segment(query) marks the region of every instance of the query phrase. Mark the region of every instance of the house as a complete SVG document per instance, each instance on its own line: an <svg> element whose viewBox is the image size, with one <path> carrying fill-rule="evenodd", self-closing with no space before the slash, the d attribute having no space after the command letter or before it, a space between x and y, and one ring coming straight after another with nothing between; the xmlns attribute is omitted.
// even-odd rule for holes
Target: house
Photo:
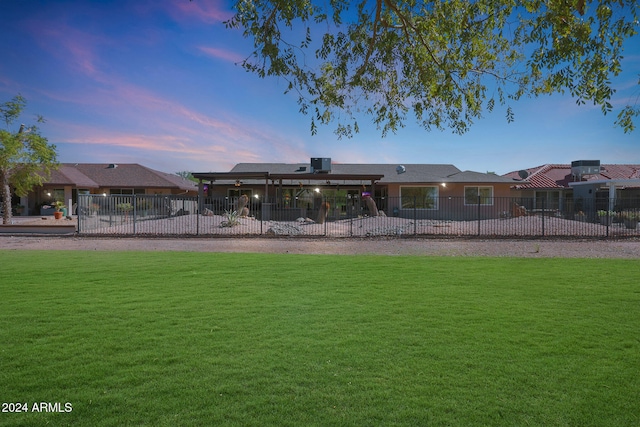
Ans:
<svg viewBox="0 0 640 427"><path fill-rule="evenodd" d="M566 210L569 205L577 211L588 211L621 209L627 207L640 207L640 165L626 164L602 164L597 160L578 160L568 164L547 164L523 170L510 172L502 176L519 182L513 185L514 194L529 201L529 210L544 207L551 209Z"/></svg>
<svg viewBox="0 0 640 427"><path fill-rule="evenodd" d="M246 195L255 202L265 203L272 209L290 211L289 217L304 217L311 210L316 210L327 200L331 207L331 216L335 218L352 214L354 210L362 211L362 197L372 197L378 208L387 215L422 218L439 218L446 207L449 219L453 210L460 219L477 217L479 209L482 216L494 217L504 208L495 203L496 199L510 196L514 179L493 174L461 170L450 164L369 164L333 163L330 158L312 158L309 163L239 163L228 172L193 173L194 178L200 181L200 194L211 199L208 205L214 205L213 200L222 198L233 200L242 195Z"/></svg>
<svg viewBox="0 0 640 427"><path fill-rule="evenodd" d="M77 194L113 195L118 194L127 195L138 194L155 195L182 194L197 195L197 186L194 182L176 175L159 171L137 164L62 163L57 170L52 171L50 176L43 185L35 189L27 196L20 199L20 205L27 207L25 214L37 215L42 214L41 206L49 204L57 200L67 203L70 199L74 205L77 201Z"/></svg>

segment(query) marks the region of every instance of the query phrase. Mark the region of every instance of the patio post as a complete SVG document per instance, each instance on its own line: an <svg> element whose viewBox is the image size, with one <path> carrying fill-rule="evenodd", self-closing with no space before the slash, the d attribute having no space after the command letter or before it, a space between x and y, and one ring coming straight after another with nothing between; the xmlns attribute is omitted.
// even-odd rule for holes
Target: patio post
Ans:
<svg viewBox="0 0 640 427"><path fill-rule="evenodd" d="M202 214L204 210L203 208L204 206L204 187L203 183L202 178L200 178L198 184L198 214Z"/></svg>

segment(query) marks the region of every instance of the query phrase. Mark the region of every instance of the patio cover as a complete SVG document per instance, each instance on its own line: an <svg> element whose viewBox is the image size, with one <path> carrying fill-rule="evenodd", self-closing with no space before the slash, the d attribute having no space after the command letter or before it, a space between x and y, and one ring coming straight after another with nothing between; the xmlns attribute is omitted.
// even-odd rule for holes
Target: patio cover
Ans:
<svg viewBox="0 0 640 427"><path fill-rule="evenodd" d="M199 180L198 191L202 201L204 192L203 185L203 181L213 182L219 180L261 179L265 179L265 199L269 193L269 181L275 182L278 181L281 185L283 180L312 181L321 181L325 182L330 181L370 181L372 188L376 182L385 176L382 174L344 174L322 173L280 173L260 172L203 172L201 173L192 173L193 177ZM202 205L199 209L202 210Z"/></svg>
<svg viewBox="0 0 640 427"><path fill-rule="evenodd" d="M584 186L604 186L608 187L609 191L609 210L613 210L614 206L615 192L616 188L623 187L633 187L640 186L640 179L612 179L610 180L598 180L579 182L573 182L569 183L569 187Z"/></svg>
<svg viewBox="0 0 640 427"><path fill-rule="evenodd" d="M206 172L204 173L192 173L193 177L201 181L205 180L209 181L224 180L249 179L262 179L276 181L289 179L294 180L313 180L317 181L338 180L349 180L358 181L365 180L374 182L381 179L385 175L381 174L344 174L322 173L288 173L288 174L264 172Z"/></svg>

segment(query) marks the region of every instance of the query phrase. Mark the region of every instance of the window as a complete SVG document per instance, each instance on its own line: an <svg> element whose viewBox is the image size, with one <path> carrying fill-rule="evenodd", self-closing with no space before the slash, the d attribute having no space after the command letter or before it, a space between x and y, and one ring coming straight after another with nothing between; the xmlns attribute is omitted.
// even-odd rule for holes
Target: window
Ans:
<svg viewBox="0 0 640 427"><path fill-rule="evenodd" d="M539 209L543 208L548 209L558 209L560 204L560 195L559 191L535 191L535 204L534 208Z"/></svg>
<svg viewBox="0 0 640 427"><path fill-rule="evenodd" d="M481 205L493 205L493 187L489 186L485 187L475 186L465 186L465 205L478 205L478 203Z"/></svg>
<svg viewBox="0 0 640 427"><path fill-rule="evenodd" d="M437 186L425 186L421 187L400 187L401 201L401 205L402 209L438 209L438 198L439 190Z"/></svg>
<svg viewBox="0 0 640 427"><path fill-rule="evenodd" d="M51 191L50 192L52 201L64 201L64 195L65 197L64 189L55 189Z"/></svg>
<svg viewBox="0 0 640 427"><path fill-rule="evenodd" d="M143 188L134 188L136 189L129 188L113 188L108 192L112 195L122 195L145 194L145 189Z"/></svg>

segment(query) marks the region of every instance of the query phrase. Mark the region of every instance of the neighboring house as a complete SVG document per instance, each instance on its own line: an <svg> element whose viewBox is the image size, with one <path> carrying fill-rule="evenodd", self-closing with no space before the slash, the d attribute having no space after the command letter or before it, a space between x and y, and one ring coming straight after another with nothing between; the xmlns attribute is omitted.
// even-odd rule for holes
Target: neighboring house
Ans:
<svg viewBox="0 0 640 427"><path fill-rule="evenodd" d="M323 199L332 202L332 217L346 216L352 199L356 204L363 194L370 194L376 202L378 208L388 215L425 218L439 218L446 207L449 214L454 210L459 218L476 217L480 206L482 216L494 216L505 208L495 203L496 199L510 197L514 180L493 174L468 171L462 171L450 164L357 164L333 163L327 158L314 158L308 163L285 164L281 163L239 163L228 172L210 173L193 173L194 177L200 180L201 194L214 198L224 197L231 200L245 193L250 198L275 205L279 209L293 209L292 216L303 215L305 210L317 210Z"/></svg>
<svg viewBox="0 0 640 427"><path fill-rule="evenodd" d="M519 171L514 171L504 175L505 178L522 181L512 186L515 194L530 201L529 209L540 209L544 204L545 208L562 210L568 206L575 206L575 210L579 211L583 210L612 209L617 205L621 207L631 206L636 207L640 206L640 165L620 164L601 164L596 160L580 160L567 164L548 164Z"/></svg>
<svg viewBox="0 0 640 427"><path fill-rule="evenodd" d="M138 164L106 164L84 163L62 163L58 169L52 172L50 177L42 186L37 188L26 197L21 198L20 204L27 207L25 214L37 215L41 214L40 207L57 200L67 203L70 199L75 205L78 194L112 195L117 194L126 195L139 194L144 195L197 194L197 186L194 182L176 175L154 170Z"/></svg>

